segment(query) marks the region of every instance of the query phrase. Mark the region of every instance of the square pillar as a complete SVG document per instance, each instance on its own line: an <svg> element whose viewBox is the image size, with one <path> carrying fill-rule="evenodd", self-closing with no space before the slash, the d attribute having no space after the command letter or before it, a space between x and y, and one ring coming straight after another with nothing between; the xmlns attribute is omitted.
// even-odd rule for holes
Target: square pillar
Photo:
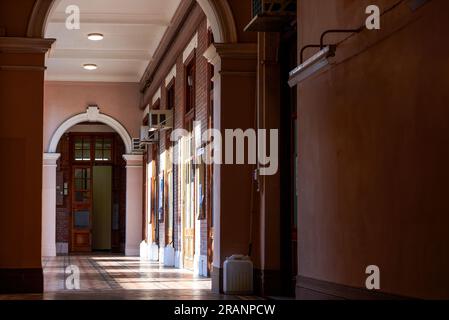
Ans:
<svg viewBox="0 0 449 320"><path fill-rule="evenodd" d="M214 67L214 129L219 130L224 138L226 129L241 129L245 131L250 128L255 129L256 119L257 54L257 45L253 43L234 43L220 44L216 43L210 46L206 51L204 55ZM214 196L213 200L214 228L214 254L212 276L212 291L221 293L223 286L223 264L226 258L234 254L248 254L250 244L252 240L251 232L252 214L251 198L254 165L226 165L214 164ZM223 151L223 161L225 156Z"/></svg>
<svg viewBox="0 0 449 320"><path fill-rule="evenodd" d="M43 165L42 210L42 257L56 257L56 176L57 162L61 155L57 153L45 153L43 157Z"/></svg>
<svg viewBox="0 0 449 320"><path fill-rule="evenodd" d="M142 233L142 221L143 177L143 155L124 155L123 157L126 162L126 235L125 252L126 256L140 256L140 244L144 239Z"/></svg>

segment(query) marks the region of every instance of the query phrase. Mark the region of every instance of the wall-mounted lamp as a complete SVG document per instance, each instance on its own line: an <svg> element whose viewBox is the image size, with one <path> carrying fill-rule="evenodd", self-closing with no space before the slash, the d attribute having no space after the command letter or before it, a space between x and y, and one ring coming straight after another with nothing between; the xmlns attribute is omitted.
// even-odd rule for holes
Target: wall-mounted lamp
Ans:
<svg viewBox="0 0 449 320"><path fill-rule="evenodd" d="M323 32L320 38L320 45L307 45L301 49L300 60L300 65L290 72L290 76L288 82L291 87L293 87L305 79L309 77L325 67L330 63L328 59L334 57L337 49L337 44L331 45L324 45L324 39L327 34L334 33L358 33L363 29L361 28L357 29L344 30L340 29L334 29ZM310 48L318 48L321 50L310 58L304 62L303 59L304 51Z"/></svg>
<svg viewBox="0 0 449 320"><path fill-rule="evenodd" d="M293 70L290 73L289 81L288 82L291 87L293 87L302 81L325 67L329 64L329 58L334 57L335 55L336 46L332 45L325 47L316 54L301 64Z"/></svg>

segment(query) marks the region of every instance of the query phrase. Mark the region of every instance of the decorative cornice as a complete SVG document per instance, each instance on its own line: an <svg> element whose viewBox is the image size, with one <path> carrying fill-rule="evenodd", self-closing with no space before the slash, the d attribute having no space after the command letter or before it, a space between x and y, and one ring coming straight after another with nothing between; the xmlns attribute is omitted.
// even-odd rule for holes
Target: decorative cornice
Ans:
<svg viewBox="0 0 449 320"><path fill-rule="evenodd" d="M143 165L144 156L143 155L127 154L125 155L123 155L123 159L125 160L127 164L126 165L127 168L141 168Z"/></svg>
<svg viewBox="0 0 449 320"><path fill-rule="evenodd" d="M54 39L29 38L7 37L0 37L0 52L7 53L46 53L50 49L52 45L56 40Z"/></svg>
<svg viewBox="0 0 449 320"><path fill-rule="evenodd" d="M257 44L253 43L215 43L210 46L204 53L204 57L211 63L218 57L222 58L235 59L244 59L252 60L257 59Z"/></svg>
<svg viewBox="0 0 449 320"><path fill-rule="evenodd" d="M46 70L46 67L44 66L22 66L4 65L0 65L0 71L29 71L42 72Z"/></svg>
<svg viewBox="0 0 449 320"><path fill-rule="evenodd" d="M43 166L56 166L61 154L57 153L44 153L43 156Z"/></svg>

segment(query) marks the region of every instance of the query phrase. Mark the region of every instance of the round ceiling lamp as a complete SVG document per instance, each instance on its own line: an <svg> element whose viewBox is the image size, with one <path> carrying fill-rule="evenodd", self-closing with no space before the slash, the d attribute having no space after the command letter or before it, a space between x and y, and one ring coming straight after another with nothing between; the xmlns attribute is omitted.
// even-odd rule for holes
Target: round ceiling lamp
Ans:
<svg viewBox="0 0 449 320"><path fill-rule="evenodd" d="M84 64L83 67L85 70L92 71L98 69L98 66L95 64Z"/></svg>
<svg viewBox="0 0 449 320"><path fill-rule="evenodd" d="M100 41L104 39L104 35L100 33L90 33L92 34L88 34L88 39L92 41Z"/></svg>

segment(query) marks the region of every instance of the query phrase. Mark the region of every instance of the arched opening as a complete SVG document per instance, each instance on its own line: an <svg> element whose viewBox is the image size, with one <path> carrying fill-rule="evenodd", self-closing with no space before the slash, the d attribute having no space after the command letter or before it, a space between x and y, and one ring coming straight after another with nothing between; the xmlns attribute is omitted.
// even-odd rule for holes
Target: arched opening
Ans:
<svg viewBox="0 0 449 320"><path fill-rule="evenodd" d="M120 136L123 141L126 152L126 218L126 241L124 251L127 256L142 256L142 246L138 246L142 238L141 234L146 232L145 219L142 219L142 206L145 202L145 196L154 198L158 202L157 206L159 206L169 189L164 190L166 182L170 180L170 172L161 172L169 175L160 179L160 173L155 170L153 175L148 175L148 163L146 169L141 155L133 154L133 139L139 134L134 131L142 124L134 120L130 130L129 124L121 125L122 119L119 115L114 118L103 114L96 108L89 108L86 113L81 113L71 117L65 121L55 130L47 145L45 157L44 174L44 187L43 232L43 256L51 256L56 254L57 249L53 247L54 235L57 231L57 222L54 218L56 205L52 204L58 200L54 198L54 191L62 187L55 184L57 177L55 171L58 167L57 163L59 150L58 146L61 140L73 126L85 123L100 123L108 125ZM190 1L195 7L196 12L203 10L207 18L204 21L204 25L210 27L210 39L217 43L237 43L237 34L232 13L227 1L214 1L198 0L199 7L194 1ZM190 230L192 234L189 242L184 239L180 241L181 251L172 253L174 261L179 258L180 263L173 262L173 266L186 267L186 261L190 261L192 265L187 267L198 275L209 276L214 256L213 251L214 243L207 243L207 250L200 249L200 233L193 230L198 226L206 228L203 222L199 221L195 222L195 214L192 208L190 216L195 227ZM30 22L29 31L37 36L47 36L46 27L49 22L57 20L60 28L64 28L64 17L58 9L59 16L55 17L50 12L61 4L63 0L43 1L37 3L33 16ZM56 56L67 60L79 58L80 50L72 48L66 50L56 47L50 54L48 58ZM196 44L189 46L184 50L185 59L184 63L203 56L196 53L198 42L203 41L198 39ZM189 196L192 201L199 201L199 196L193 193L193 189L200 190L204 185L200 186L200 177L205 181L204 174L200 175L198 169L194 174L198 177L196 182L191 182L193 188L181 191L192 190ZM152 178L151 182L155 184L150 188L159 191L144 195L149 191L141 189L148 181L143 183L142 179L147 179L147 176ZM212 80L219 72L219 68L213 68L208 66L209 70L207 75L208 89ZM166 259L165 248L160 245L155 254L160 262ZM219 96L220 81L214 86L214 93L207 93L212 96ZM117 81L112 78L95 78L86 81ZM72 244L68 244L69 252L74 250L73 243L76 236L69 234ZM220 212L218 207L209 215L218 221L216 212ZM60 79L53 77L50 81L78 81L75 76L75 80ZM215 103L211 104L212 109L219 108L220 100L216 99ZM154 210L157 222L159 222L159 207ZM144 248L144 255L149 256L152 248ZM71 224L75 221L74 210L70 210L72 217ZM181 83L182 79L177 79L175 70L174 81ZM71 68L62 68L62 72L70 72ZM170 240L166 240L163 246L170 246ZM188 258L186 253L188 247L191 248ZM213 41L208 39L206 45L210 45ZM126 56L131 54L128 52L120 52ZM204 288L210 288L210 284L206 283ZM122 77L119 81L130 81ZM85 245L85 249L96 249ZM45 12L45 18L42 20L42 12ZM110 61L118 58L110 56ZM54 36L55 27L50 33ZM216 238L215 246L219 241L219 237ZM72 175L77 175L73 171L78 169L72 169ZM163 222L157 224L165 227ZM208 201L216 201L210 197ZM97 103L102 106L107 103ZM218 178L213 183L218 184ZM92 59L99 57L92 55ZM184 217L183 212L178 215ZM171 173L172 180L175 174ZM135 103L134 108L139 107ZM73 144L69 147L73 150ZM155 229L158 233L161 229ZM106 113L111 110L107 108ZM220 225L217 223L217 230ZM181 232L184 238L185 233ZM205 172L205 168L200 168ZM159 100L163 97L159 96ZM212 117L212 113L208 116ZM188 210L184 208L180 210ZM149 241L149 237L145 238Z"/></svg>
<svg viewBox="0 0 449 320"><path fill-rule="evenodd" d="M101 113L98 107L94 106L95 107L89 107L86 112L77 115L69 118L60 125L53 135L49 143L48 149L48 153L55 153L58 145L61 138L69 129L78 124L88 122L100 123L104 124L108 126L118 133L123 141L127 154L132 154L132 139L124 126L118 121L112 117Z"/></svg>
<svg viewBox="0 0 449 320"><path fill-rule="evenodd" d="M120 253L125 253L126 188L126 163L123 156L131 153L132 149L131 139L125 128L114 118L100 113L98 107L89 107L86 112L69 118L60 125L51 138L48 149L48 153L44 154L45 163L44 168L44 181L46 186L43 198L43 221L42 254L47 257L62 254L97 251L99 250ZM55 197L49 196L53 193Z"/></svg>
<svg viewBox="0 0 449 320"><path fill-rule="evenodd" d="M125 226L126 216L126 163L123 156L126 152L122 139L116 131L107 125L95 122L87 123L83 122L72 127L65 132L58 145L57 152L61 155L56 170L56 250L58 255L85 253L125 254L126 234Z"/></svg>

